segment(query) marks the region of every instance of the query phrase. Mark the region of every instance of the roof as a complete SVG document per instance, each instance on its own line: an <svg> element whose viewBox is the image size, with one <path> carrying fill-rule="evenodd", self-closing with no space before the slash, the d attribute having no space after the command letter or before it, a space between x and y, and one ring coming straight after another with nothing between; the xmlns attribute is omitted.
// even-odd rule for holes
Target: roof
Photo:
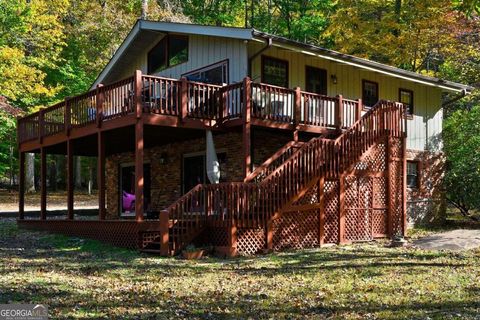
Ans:
<svg viewBox="0 0 480 320"><path fill-rule="evenodd" d="M172 32L185 34L202 35L252 41L263 41L271 39L272 46L276 46L333 61L357 67L363 69L423 84L441 88L448 91L470 93L474 87L419 74L414 72L346 54L305 43L270 34L251 28L222 27L180 23L137 20L135 25L106 66L99 75L92 86L92 88L108 78L114 78L133 61L134 57L155 39L159 34Z"/></svg>

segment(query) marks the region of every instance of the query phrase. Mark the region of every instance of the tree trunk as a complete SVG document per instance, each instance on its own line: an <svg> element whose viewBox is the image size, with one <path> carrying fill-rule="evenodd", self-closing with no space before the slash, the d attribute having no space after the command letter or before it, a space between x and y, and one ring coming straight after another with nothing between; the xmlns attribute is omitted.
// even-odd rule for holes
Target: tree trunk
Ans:
<svg viewBox="0 0 480 320"><path fill-rule="evenodd" d="M35 155L32 153L26 153L25 158L26 163L25 165L26 169L25 178L25 191L28 193L34 193L35 191Z"/></svg>
<svg viewBox="0 0 480 320"><path fill-rule="evenodd" d="M88 194L90 195L92 194L93 182L93 165L91 161L90 160L89 167L89 173L88 190Z"/></svg>
<svg viewBox="0 0 480 320"><path fill-rule="evenodd" d="M53 191L57 191L57 160L55 155L52 155L49 164L49 178L50 186Z"/></svg>
<svg viewBox="0 0 480 320"><path fill-rule="evenodd" d="M77 156L75 160L76 161L75 176L75 188L80 189L82 186L82 172L81 157L79 156Z"/></svg>

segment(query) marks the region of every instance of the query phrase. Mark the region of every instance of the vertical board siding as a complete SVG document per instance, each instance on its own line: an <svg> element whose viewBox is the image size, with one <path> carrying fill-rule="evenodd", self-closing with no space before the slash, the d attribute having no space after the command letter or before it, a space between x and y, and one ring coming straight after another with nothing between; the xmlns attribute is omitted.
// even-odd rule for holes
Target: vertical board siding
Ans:
<svg viewBox="0 0 480 320"><path fill-rule="evenodd" d="M247 53L247 49L243 41L235 39L219 38L196 35L189 35L189 58L187 62L166 69L153 75L177 79L185 73L216 63L228 59L229 61L229 82L232 83L242 81L248 71L247 64L248 60ZM136 69L140 69L143 73L147 74L147 56L150 49L152 48L162 39L163 35L160 35L157 40L152 42L151 46L146 49L135 61L131 66L124 71L124 77L132 74Z"/></svg>
<svg viewBox="0 0 480 320"><path fill-rule="evenodd" d="M311 66L327 70L327 94L332 97L340 94L349 99L357 99L362 97L362 79L373 81L379 83L379 99L398 101L399 88L408 89L414 91L414 116L408 120L408 127L407 149L424 150L428 147L432 149L441 149L441 143L440 136L442 129L443 114L441 106L441 89L416 83L361 69L351 66L278 48L272 47L265 51L264 55L270 56L289 61L289 83L290 89L299 86L305 89L305 66ZM252 78L255 82L259 82L261 78L261 58L257 57L252 64ZM265 44L254 43L249 45L248 51L249 57L263 48ZM331 75L336 75L338 84L332 84Z"/></svg>

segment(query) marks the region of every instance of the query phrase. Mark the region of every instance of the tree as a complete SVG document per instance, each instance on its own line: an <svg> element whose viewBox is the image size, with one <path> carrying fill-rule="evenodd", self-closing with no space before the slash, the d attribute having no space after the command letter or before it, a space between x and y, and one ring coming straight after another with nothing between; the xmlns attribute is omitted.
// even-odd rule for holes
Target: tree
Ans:
<svg viewBox="0 0 480 320"><path fill-rule="evenodd" d="M459 209L462 215L468 218L479 220L475 216L471 214L471 210L480 207L480 179L480 105L476 105L470 111L461 109L454 112L445 122L444 134L445 146L445 152L447 156L447 172L445 178L445 185L447 192L447 198L449 202Z"/></svg>

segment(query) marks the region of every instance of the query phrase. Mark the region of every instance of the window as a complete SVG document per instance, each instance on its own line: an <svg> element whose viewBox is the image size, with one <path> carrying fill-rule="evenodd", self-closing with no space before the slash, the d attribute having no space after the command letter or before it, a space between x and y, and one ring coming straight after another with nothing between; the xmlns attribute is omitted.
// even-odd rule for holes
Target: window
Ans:
<svg viewBox="0 0 480 320"><path fill-rule="evenodd" d="M194 81L220 85L229 83L228 76L228 60L222 61L182 75L191 81Z"/></svg>
<svg viewBox="0 0 480 320"><path fill-rule="evenodd" d="M327 95L327 72L326 70L313 67L307 65L305 70L306 80L306 91L309 92L325 95Z"/></svg>
<svg viewBox="0 0 480 320"><path fill-rule="evenodd" d="M419 163L416 161L407 161L407 186L410 188L418 188L419 186Z"/></svg>
<svg viewBox="0 0 480 320"><path fill-rule="evenodd" d="M405 105L407 112L408 115L413 115L414 108L414 104L413 91L411 90L403 89L399 89L399 102L403 103Z"/></svg>
<svg viewBox="0 0 480 320"><path fill-rule="evenodd" d="M362 80L362 99L364 107L368 109L372 107L377 103L379 99L378 94L378 83L366 80Z"/></svg>
<svg viewBox="0 0 480 320"><path fill-rule="evenodd" d="M288 88L288 62L283 60L273 58L264 56L262 56L262 82L273 85Z"/></svg>
<svg viewBox="0 0 480 320"><path fill-rule="evenodd" d="M134 215L135 211L135 165L121 165L120 168L120 202L120 215L125 216ZM151 199L150 186L151 188L150 164L144 164L143 168L144 170L144 206L145 210L149 210L151 203Z"/></svg>
<svg viewBox="0 0 480 320"><path fill-rule="evenodd" d="M148 73L153 74L161 71L167 68L188 61L188 37L175 35L167 35L153 48L152 48L148 54Z"/></svg>

